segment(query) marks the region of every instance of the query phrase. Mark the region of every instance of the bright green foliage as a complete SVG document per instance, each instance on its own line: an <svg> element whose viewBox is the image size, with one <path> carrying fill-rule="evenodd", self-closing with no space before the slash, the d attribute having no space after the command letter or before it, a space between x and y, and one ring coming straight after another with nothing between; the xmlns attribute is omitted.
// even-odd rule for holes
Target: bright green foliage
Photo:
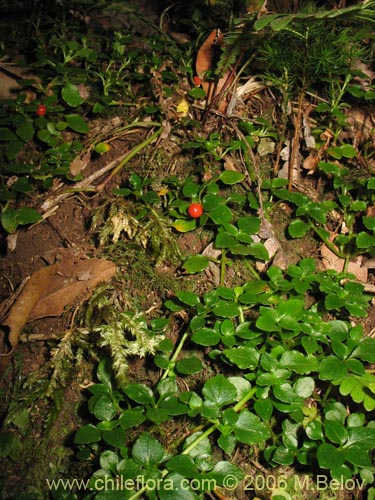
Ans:
<svg viewBox="0 0 375 500"><path fill-rule="evenodd" d="M271 265L259 275L252 266L257 261L268 261L269 255L258 234L279 200L295 209L287 230L287 238L303 238L310 230L347 264L352 255L375 255L375 224L369 209L374 206L375 181L370 169L361 175L351 175L351 166L373 149L358 152L358 145L343 141L340 134L347 125L346 101L371 102L374 98L373 85L364 90L357 81L363 77L354 65L366 57L373 29L356 29L374 20L374 0L369 0L344 9L286 14L248 15L231 26L218 64L217 75L245 57L250 57L238 74L246 78L246 66L254 55L273 92L282 94L280 124L260 116L254 119L227 116L222 129L208 132L190 117L173 122L150 96L149 73L159 76L165 96L172 96L182 78L192 77L191 53L181 51L168 35L153 27L155 33L138 48L131 36L115 30L109 36L69 33L67 25L40 32L35 58L44 78L34 89L38 99L26 104L24 96L4 102L0 114L0 151L5 163L0 190L1 222L7 233L41 218L34 209L13 207L25 196L49 189L57 176L72 184L77 180L70 173L70 163L86 148L103 155L108 149L107 137L99 136L88 146L88 118L114 107L122 113L140 99L140 83L145 85L149 98L130 127L160 126L153 139L162 138L162 131L175 140L183 130L190 140L180 145L195 163L195 177L154 179L134 173L92 217L101 245L120 248L123 237L146 252L152 265L182 263L183 258L176 242L176 233L194 231L209 237L214 253L187 256L181 267L185 274L199 273L214 265L220 271L219 285L203 293L182 289L164 302L165 317L149 321L144 313L133 307L116 308L120 301L106 299L102 288L96 310L91 304L86 319L96 334L93 347L84 328L76 333L79 349L74 353L72 339L63 339L54 356L50 379L35 374L28 387L43 382L25 401L29 403L35 394L58 399L56 388L68 384L66 365L78 366L85 354L98 355L97 344L110 357L101 359L96 370L97 382L88 388L87 420L74 437L78 458L91 466L87 498L147 498L151 500L200 500L219 486L234 490L248 473L233 462L238 450L270 467L293 466L310 474L319 469L335 480L361 478L365 487L374 483L373 455L375 448L375 375L368 365L375 363L375 339L364 336L357 318L365 318L370 298L352 276L334 271L318 272L313 259L307 258L283 270ZM314 108L311 135L321 156L314 175L322 175L334 195L322 200L287 189L287 179L263 179L272 169L260 153L263 140L277 156L291 134L302 138L294 109L296 96L302 102L305 95L317 96L318 105ZM146 357L153 381L132 379L129 369L129 356ZM0 456L15 457L20 443L7 431L0 436ZM226 270L235 263L252 274L238 286L227 286ZM180 322L179 337L175 345L166 333L172 317ZM186 210L193 201L201 203L205 211L199 219L190 219ZM291 498L291 481L271 493L273 500ZM105 14L131 14L128 6L108 3ZM37 149L34 163L20 160L30 142ZM332 243L330 229L338 213L343 230ZM10 419L21 432L28 417L27 410ZM192 99L203 99L204 92L196 87L185 94ZM151 143L150 139L131 149L129 160ZM194 6L194 23L203 23L202 11ZM325 149L321 136L328 129L333 137ZM48 108L45 116L36 116L35 111L41 102ZM157 122L138 121L144 114L157 116ZM225 170L224 162L230 158L229 166L239 164L238 170ZM368 488L368 498L375 498L374 488ZM75 498L75 493L64 492L65 498ZM165 62L165 46L171 52ZM75 138L66 141L66 131Z"/></svg>
<svg viewBox="0 0 375 500"><path fill-rule="evenodd" d="M332 252L348 262L351 257L365 253L373 255L375 251L375 227L374 218L366 215L367 209L372 206L374 197L374 186L372 178L351 179L348 168L329 162L319 162L319 169L332 177L333 188L337 190L338 194L335 200L318 202L312 200L305 194L290 191L269 181L263 183L263 189L270 189L273 195L280 199L288 202L295 207L295 216L289 225L288 232L292 238L302 238L309 231L313 231L326 245ZM327 224L337 211L342 218L342 223L345 230L335 238L334 242L331 241Z"/></svg>
<svg viewBox="0 0 375 500"><path fill-rule="evenodd" d="M173 229L182 233L202 228L212 231L215 236L213 243L215 249L219 250L220 257L216 259L202 255L193 255L188 257L183 264L184 270L189 274L200 272L207 268L210 262L221 263L221 284L225 279L226 264L230 259L251 259L267 261L269 257L267 250L260 241L252 236L259 232L261 220L252 206L252 198L235 190L225 194L231 187L242 183L246 176L236 171L225 171L216 177L199 185L191 176L183 182L174 177L164 179L162 185L158 185L157 181L152 179L143 179L133 173L129 179L129 186L115 190L115 194L127 200L136 201L137 214L132 217L119 208L127 205L120 203L112 203L107 221L100 229L100 238L102 242L107 241L108 237L114 234L117 239L119 232L110 221L123 220L123 230L130 238L140 232L136 239L145 241L148 228L153 231L156 225L160 226L158 233L152 231L148 237L162 238L166 236L166 243L158 246L179 255L174 242L165 225L168 219L163 217L159 212L164 211L166 217L173 220L170 224ZM199 220L190 218L186 210L192 202L201 202L204 210ZM103 215L98 212L94 217L94 225L99 227L103 220ZM240 215L246 209L254 215ZM160 260L166 259L166 253L161 252ZM116 211L123 215L117 216ZM142 225L137 229L140 221Z"/></svg>
<svg viewBox="0 0 375 500"><path fill-rule="evenodd" d="M344 319L346 310L352 317L361 315L369 300L361 289L347 288L357 284L349 281L342 285L343 274L316 272L314 260L307 258L283 271L275 267L269 268L266 279L247 282L241 287L230 288L221 286L200 296L190 291L179 292L164 304L174 312L183 311L189 315L190 323L171 356L167 350L155 357L155 362L164 372L154 387L144 383L126 383L118 386L114 381L109 364L103 360L98 367L98 383L90 387L89 410L98 422L80 428L75 438L82 459L89 454L88 448L100 457L100 468L93 475L89 483L96 489L95 478L107 476L131 478L133 488L125 494L127 498L135 498L146 489L146 482L158 478L147 495L163 500L170 484L201 486L193 491L188 488L187 498L203 498L203 492L224 483L227 474L233 474L238 484L245 474L240 468L225 461L214 462L211 445L214 441L226 454L232 454L238 445L251 447L256 445L269 465L315 465L334 478L349 479L358 472L366 485L372 482L373 470L371 455L375 447L375 422L370 418L375 408L375 376L367 368L368 363L375 363L375 339L363 336L362 328ZM181 418L194 420L201 430L191 435L177 452L165 449L152 433L140 429L134 441L126 431L147 423L179 427ZM183 390L175 378L200 372L208 361L216 374L207 378L202 386ZM198 359L189 352L195 345L206 348L205 354ZM347 290L349 294L342 303L332 304L332 298ZM332 316L324 321L322 312L329 310ZM314 301L309 307L306 302L306 292ZM232 376L224 375L226 365ZM167 497L178 500L175 493Z"/></svg>

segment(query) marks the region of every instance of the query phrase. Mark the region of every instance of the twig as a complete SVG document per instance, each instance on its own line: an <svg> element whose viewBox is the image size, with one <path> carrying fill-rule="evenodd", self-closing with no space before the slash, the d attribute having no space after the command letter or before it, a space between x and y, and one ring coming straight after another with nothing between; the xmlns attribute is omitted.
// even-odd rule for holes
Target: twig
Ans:
<svg viewBox="0 0 375 500"><path fill-rule="evenodd" d="M299 97L297 114L294 120L294 133L292 141L292 145L289 164L288 175L288 188L291 192L294 181L299 182L299 167L300 145L300 135L303 113L303 107L304 91L301 91ZM296 179L293 179L295 170L297 174Z"/></svg>
<svg viewBox="0 0 375 500"><path fill-rule="evenodd" d="M41 207L44 212L51 211L51 209L67 198L78 192L86 191L95 192L101 192L109 180L127 163L139 152L145 147L154 141L161 133L163 129L161 126L158 130L144 141L106 165L101 169L96 171L88 177L76 183L73 188L68 189L61 193L45 200ZM100 184L97 187L93 186L93 182L101 177L112 170L111 174Z"/></svg>
<svg viewBox="0 0 375 500"><path fill-rule="evenodd" d="M148 145L150 144L159 137L163 130L163 127L160 127L158 130L144 141L133 148L127 153L113 170L96 188L96 192L101 192L112 177L118 173L133 157Z"/></svg>
<svg viewBox="0 0 375 500"><path fill-rule="evenodd" d="M45 212L52 210L53 207L57 206L60 202L73 195L74 193L87 190L88 191L96 191L95 187L91 185L93 182L111 170L120 162L126 157L128 153L124 153L124 154L120 156L106 165L102 168L96 171L88 177L76 183L74 188L68 189L61 193L50 197L42 203L41 209Z"/></svg>

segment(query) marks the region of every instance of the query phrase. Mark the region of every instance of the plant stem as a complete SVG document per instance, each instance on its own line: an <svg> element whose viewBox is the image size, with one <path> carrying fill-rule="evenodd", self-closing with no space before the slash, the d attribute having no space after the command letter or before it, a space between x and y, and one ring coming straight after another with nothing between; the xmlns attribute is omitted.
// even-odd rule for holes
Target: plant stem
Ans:
<svg viewBox="0 0 375 500"><path fill-rule="evenodd" d="M239 412L252 397L254 395L256 391L256 387L254 387L245 394L242 398L233 408L233 410L237 413Z"/></svg>
<svg viewBox="0 0 375 500"><path fill-rule="evenodd" d="M170 366L166 370L162 376L160 380L164 379L168 376L170 372L172 367L176 361L178 356L181 351L188 336L188 332L185 332L180 341L171 359L170 360Z"/></svg>
<svg viewBox="0 0 375 500"><path fill-rule="evenodd" d="M125 157L100 184L96 186L96 191L101 192L112 177L114 177L132 158L159 137L162 132L163 127L161 127L145 140L141 143L133 147Z"/></svg>
<svg viewBox="0 0 375 500"><path fill-rule="evenodd" d="M222 251L221 261L220 278L220 285L223 286L224 286L225 282L226 268L226 264L228 261L225 250L224 248Z"/></svg>
<svg viewBox="0 0 375 500"><path fill-rule="evenodd" d="M345 255L344 255L338 250L337 249L334 244L327 239L322 233L322 232L319 228L315 226L314 222L309 219L309 223L311 228L319 237L328 248L331 251L338 257L344 259L345 259Z"/></svg>

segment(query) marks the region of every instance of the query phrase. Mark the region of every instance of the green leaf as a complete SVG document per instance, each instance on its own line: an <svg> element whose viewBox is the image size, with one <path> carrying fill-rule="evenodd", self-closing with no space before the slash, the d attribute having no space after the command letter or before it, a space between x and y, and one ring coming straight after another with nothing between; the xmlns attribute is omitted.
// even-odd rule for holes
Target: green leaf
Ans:
<svg viewBox="0 0 375 500"><path fill-rule="evenodd" d="M375 217L367 216L363 216L362 220L365 227L370 230L375 232Z"/></svg>
<svg viewBox="0 0 375 500"><path fill-rule="evenodd" d="M37 222L43 218L36 210L27 207L23 207L18 209L7 208L1 215L1 223L5 230L9 233L14 233L19 225L24 225Z"/></svg>
<svg viewBox="0 0 375 500"><path fill-rule="evenodd" d="M317 456L319 465L321 468L334 469L344 464L345 458L343 453L335 447L329 443L324 443L319 446L317 452Z"/></svg>
<svg viewBox="0 0 375 500"><path fill-rule="evenodd" d="M261 221L259 217L251 216L243 216L238 219L237 224L239 229L243 232L249 234L256 234L259 232L260 226Z"/></svg>
<svg viewBox="0 0 375 500"><path fill-rule="evenodd" d="M84 101L80 94L77 86L69 82L63 87L63 88L61 92L62 97L65 102L70 106L72 107L76 107L82 104Z"/></svg>
<svg viewBox="0 0 375 500"><path fill-rule="evenodd" d="M203 201L204 211L209 212L223 205L224 201L224 199L220 196L216 194L212 193L208 193L208 194L204 196Z"/></svg>
<svg viewBox="0 0 375 500"><path fill-rule="evenodd" d="M5 149L6 157L10 160L14 160L22 150L24 146L24 142L16 138L11 141L7 143Z"/></svg>
<svg viewBox="0 0 375 500"><path fill-rule="evenodd" d="M278 315L276 311L272 309L260 308L261 315L259 317L256 321L256 326L261 330L267 332L276 332L281 330L277 323Z"/></svg>
<svg viewBox="0 0 375 500"><path fill-rule="evenodd" d="M339 320L333 320L329 322L329 324L331 328L330 337L338 341L342 341L347 339L349 330L348 325L346 322Z"/></svg>
<svg viewBox="0 0 375 500"><path fill-rule="evenodd" d="M300 374L307 374L312 372L316 370L318 366L318 361L313 355L305 356L298 351L291 350L293 351L285 351L282 355L279 362L279 366L287 368L290 370Z"/></svg>
<svg viewBox="0 0 375 500"><path fill-rule="evenodd" d="M258 417L245 409L241 412L237 421L234 427L235 435L237 440L250 446L257 445L255 444L265 443L270 437L270 433L266 425L262 423Z"/></svg>
<svg viewBox="0 0 375 500"><path fill-rule="evenodd" d="M189 91L189 96L195 99L200 99L205 97L206 95L206 93L204 89L203 88L195 87Z"/></svg>
<svg viewBox="0 0 375 500"><path fill-rule="evenodd" d="M135 427L143 423L146 419L143 407L137 407L129 409L123 411L119 419L120 424L122 428L126 430L132 427Z"/></svg>
<svg viewBox="0 0 375 500"><path fill-rule="evenodd" d="M75 435L74 439L74 443L77 444L82 444L98 442L101 440L101 432L93 425L91 423L80 428Z"/></svg>
<svg viewBox="0 0 375 500"><path fill-rule="evenodd" d="M276 369L275 371L262 373L257 377L257 385L262 386L271 386L279 384L284 381L288 379L290 376L290 371L288 370Z"/></svg>
<svg viewBox="0 0 375 500"><path fill-rule="evenodd" d="M352 145L348 144L344 144L339 147L339 148L341 155L345 157L346 158L353 158L357 156L357 152L355 148Z"/></svg>
<svg viewBox="0 0 375 500"><path fill-rule="evenodd" d="M207 474L207 478L214 478L217 485L225 487L229 478L235 479L236 485L245 478L245 473L238 467L226 461L220 461L215 464L214 468Z"/></svg>
<svg viewBox="0 0 375 500"><path fill-rule="evenodd" d="M183 358L176 363L176 368L179 373L189 375L187 374L192 374L197 373L203 368L202 363L200 359L194 356L190 356L192 357L187 357Z"/></svg>
<svg viewBox="0 0 375 500"><path fill-rule="evenodd" d="M233 302L228 302L220 300L218 300L217 303L214 308L213 311L216 316L227 318L235 317L239 316L240 313L239 306Z"/></svg>
<svg viewBox="0 0 375 500"><path fill-rule="evenodd" d="M117 410L110 396L108 395L100 395L97 399L94 405L93 413L98 420L110 421L117 414Z"/></svg>
<svg viewBox="0 0 375 500"><path fill-rule="evenodd" d="M358 358L369 363L375 363L375 339L371 337L364 337L353 351L350 358Z"/></svg>
<svg viewBox="0 0 375 500"><path fill-rule="evenodd" d="M82 116L75 114L69 114L71 115L66 115L65 118L70 128L74 131L80 133L88 133L89 131L88 125Z"/></svg>
<svg viewBox="0 0 375 500"><path fill-rule="evenodd" d="M361 200L356 200L352 202L350 206L350 210L355 211L362 211L366 210L366 206L367 206L366 202L365 202Z"/></svg>
<svg viewBox="0 0 375 500"><path fill-rule="evenodd" d="M294 463L294 451L290 450L283 446L279 446L275 451L274 455L272 456L272 460L277 463L283 465L290 465Z"/></svg>
<svg viewBox="0 0 375 500"><path fill-rule="evenodd" d="M194 255L190 257L183 263L183 268L188 274L192 274L203 271L209 264L209 260L207 257L200 255Z"/></svg>
<svg viewBox="0 0 375 500"><path fill-rule="evenodd" d="M164 455L164 450L162 446L150 433L144 432L136 441L132 449L132 456L137 463L141 464L144 468L149 468L156 465L160 463Z"/></svg>
<svg viewBox="0 0 375 500"><path fill-rule="evenodd" d="M218 438L217 442L219 446L225 453L230 454L233 452L236 446L236 441L237 443L236 437L232 434L228 435L222 435Z"/></svg>
<svg viewBox="0 0 375 500"><path fill-rule="evenodd" d="M187 478L192 478L199 477L200 474L193 460L190 456L186 455L176 455L169 460L166 464L167 469L180 474Z"/></svg>
<svg viewBox="0 0 375 500"><path fill-rule="evenodd" d="M97 376L98 380L104 384L109 391L111 390L112 386L111 380L113 373L110 360L107 358L101 360L98 366L97 371Z"/></svg>
<svg viewBox="0 0 375 500"><path fill-rule="evenodd" d="M301 431L301 424L292 422L285 418L282 424L283 432L282 437L282 441L284 446L289 450L297 451L299 444L299 438Z"/></svg>
<svg viewBox="0 0 375 500"><path fill-rule="evenodd" d="M271 21L270 25L274 31L280 31L287 27L287 26L294 18L294 16L290 15L281 15L275 19Z"/></svg>
<svg viewBox="0 0 375 500"><path fill-rule="evenodd" d="M202 392L206 399L215 405L215 406L220 407L227 405L236 401L237 391L234 385L228 381L226 377L222 375L217 375L206 381L203 387Z"/></svg>
<svg viewBox="0 0 375 500"><path fill-rule="evenodd" d="M337 401L333 401L325 405L325 418L328 420L334 420L340 422L341 422L343 425L347 416L347 411L345 406L341 403Z"/></svg>
<svg viewBox="0 0 375 500"><path fill-rule="evenodd" d="M4 127L0 127L0 141L12 141L16 139L16 136L13 131L12 131L8 128Z"/></svg>
<svg viewBox="0 0 375 500"><path fill-rule="evenodd" d="M125 387L124 392L133 400L141 404L152 405L152 407L155 403L155 399L152 390L147 386L142 384L138 384L134 383L135 384L130 384Z"/></svg>
<svg viewBox="0 0 375 500"><path fill-rule="evenodd" d="M183 303L192 307L194 307L200 303L200 300L198 295L192 292L188 291L182 291L180 292L176 292L176 297Z"/></svg>
<svg viewBox="0 0 375 500"><path fill-rule="evenodd" d="M225 349L223 352L224 356L232 363L236 365L239 369L250 369L254 370L258 365L260 355L257 349L250 347L240 347L242 346L229 349Z"/></svg>
<svg viewBox="0 0 375 500"><path fill-rule="evenodd" d="M327 438L332 442L341 445L347 441L348 437L348 432L344 425L337 421L333 420L326 420L324 424L324 431Z"/></svg>
<svg viewBox="0 0 375 500"><path fill-rule="evenodd" d="M365 420L365 414L363 413L353 413L349 415L348 414L347 423L348 428L351 428L360 427L364 426Z"/></svg>
<svg viewBox="0 0 375 500"><path fill-rule="evenodd" d="M201 455L211 455L212 453L210 441L207 437L202 438L203 431L197 431L192 434L186 438L184 445L184 450L194 443L194 446L190 448L188 455L194 459ZM195 442L198 440L196 444Z"/></svg>
<svg viewBox="0 0 375 500"><path fill-rule="evenodd" d="M236 376L230 376L232 377L228 377L229 382L231 382L235 387L237 392L237 396L236 400L239 401L244 397L247 395L251 388L251 386L250 382L246 379L242 377Z"/></svg>
<svg viewBox="0 0 375 500"><path fill-rule="evenodd" d="M300 219L294 219L288 227L288 231L291 237L294 238L300 238L304 236L310 228L310 225L304 222Z"/></svg>
<svg viewBox="0 0 375 500"><path fill-rule="evenodd" d="M99 462L102 469L109 471L115 471L117 465L119 461L117 454L112 451L108 450L106 450L101 454Z"/></svg>
<svg viewBox="0 0 375 500"><path fill-rule="evenodd" d="M345 396L351 393L355 387L357 383L357 381L355 377L351 375L344 377L340 384L340 389L339 387L340 393L344 396Z"/></svg>
<svg viewBox="0 0 375 500"><path fill-rule="evenodd" d="M135 462L132 458L125 458L121 460L120 461L117 466L117 473L122 476L123 476L124 480L128 479L132 479L136 477L140 474L141 469L140 465ZM120 498L124 498L124 492L122 489L122 497ZM118 491L121 492L121 489ZM98 498L98 496L95 497Z"/></svg>
<svg viewBox="0 0 375 500"><path fill-rule="evenodd" d="M225 336L230 336L234 335L235 331L234 325L232 320L228 319L226 319L221 323L220 330L222 335Z"/></svg>
<svg viewBox="0 0 375 500"><path fill-rule="evenodd" d="M344 449L344 455L346 460L351 463L357 466L362 467L367 467L372 468L372 462L370 458L369 453L367 449L356 445L354 445Z"/></svg>
<svg viewBox="0 0 375 500"><path fill-rule="evenodd" d="M331 147L327 150L329 154L333 157L337 159L341 159L343 157L348 158L352 158L356 157L357 153L356 149L351 145L349 144L342 144L344 145Z"/></svg>
<svg viewBox="0 0 375 500"><path fill-rule="evenodd" d="M323 440L323 427L320 421L315 420L310 422L309 422L306 427L306 434L310 439L315 440Z"/></svg>
<svg viewBox="0 0 375 500"><path fill-rule="evenodd" d="M117 448L121 448L125 446L127 436L124 429L120 427L117 427L111 430L104 430L102 433L102 437L105 442L110 445Z"/></svg>
<svg viewBox="0 0 375 500"><path fill-rule="evenodd" d="M12 450L13 450L19 447L21 443L19 438L14 432L10 431L2 431L0 434L0 458L3 458L7 456L11 456Z"/></svg>
<svg viewBox="0 0 375 500"><path fill-rule="evenodd" d="M215 248L221 249L224 248L232 248L233 246L237 244L237 238L225 232L221 231L219 231L215 239Z"/></svg>
<svg viewBox="0 0 375 500"><path fill-rule="evenodd" d="M279 17L279 14L267 14L257 18L254 24L254 30L259 31L263 29L271 23L271 22Z"/></svg>
<svg viewBox="0 0 375 500"><path fill-rule="evenodd" d="M273 386L273 391L274 395L280 402L303 404L304 398L297 395L291 385L287 382Z"/></svg>
<svg viewBox="0 0 375 500"><path fill-rule="evenodd" d="M226 224L230 223L233 217L233 215L230 209L224 205L221 205L217 207L208 212L207 214L215 224Z"/></svg>
<svg viewBox="0 0 375 500"><path fill-rule="evenodd" d="M254 405L254 408L256 412L262 419L266 421L270 420L271 417L273 412L273 406L270 400L268 399L261 399L257 401L256 401Z"/></svg>
<svg viewBox="0 0 375 500"><path fill-rule="evenodd" d="M182 415L187 413L188 409L188 407L184 404L179 402L178 398L175 396L170 396L170 397L166 399L160 403L160 408L166 409L168 412L170 416Z"/></svg>
<svg viewBox="0 0 375 500"><path fill-rule="evenodd" d="M346 446L350 446L355 445L363 448L369 451L375 448L375 428L365 427L355 427L350 429L349 430L349 437Z"/></svg>
<svg viewBox="0 0 375 500"><path fill-rule="evenodd" d="M294 383L293 388L296 394L301 397L306 398L310 397L313 393L315 389L315 382L313 378L311 377L301 377Z"/></svg>
<svg viewBox="0 0 375 500"><path fill-rule="evenodd" d="M191 340L197 344L205 346L211 346L216 345L219 343L220 339L220 334L216 331L214 329L206 328L202 328L193 333Z"/></svg>
<svg viewBox="0 0 375 500"><path fill-rule="evenodd" d="M265 246L261 243L253 243L250 245L244 245L238 244L230 249L232 254L237 255L252 255L257 259L266 261L269 260L269 255L267 250Z"/></svg>
<svg viewBox="0 0 375 500"><path fill-rule="evenodd" d="M226 170L219 176L219 180L225 184L228 185L232 185L243 181L245 177L245 175L239 172L230 170Z"/></svg>
<svg viewBox="0 0 375 500"><path fill-rule="evenodd" d="M339 380L347 375L347 368L343 361L335 356L327 356L321 360L319 367L320 378L323 380Z"/></svg>
<svg viewBox="0 0 375 500"><path fill-rule="evenodd" d="M171 473L165 477L159 488L157 493L159 500L199 500L201 496L196 495L192 489L187 486L185 476L175 473Z"/></svg>
<svg viewBox="0 0 375 500"><path fill-rule="evenodd" d="M168 378L166 379L160 380L157 385L157 390L160 396L161 400L163 400L172 396L174 396L178 393L178 389L176 381L174 378Z"/></svg>
<svg viewBox="0 0 375 500"><path fill-rule="evenodd" d="M356 244L358 248L368 248L372 246L375 246L375 236L373 236L363 231L357 235L356 240Z"/></svg>
<svg viewBox="0 0 375 500"><path fill-rule="evenodd" d="M33 138L34 132L33 122L28 120L25 120L23 124L16 129L16 133L19 138L25 142L29 141Z"/></svg>
<svg viewBox="0 0 375 500"><path fill-rule="evenodd" d="M154 424L159 425L165 422L170 419L170 414L168 410L164 408L153 408L147 409L146 414L147 419L154 423Z"/></svg>

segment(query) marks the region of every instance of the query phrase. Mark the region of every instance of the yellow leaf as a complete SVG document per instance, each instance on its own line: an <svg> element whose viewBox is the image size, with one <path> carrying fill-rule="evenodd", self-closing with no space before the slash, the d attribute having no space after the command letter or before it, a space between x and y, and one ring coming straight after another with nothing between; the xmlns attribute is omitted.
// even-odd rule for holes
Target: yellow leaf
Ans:
<svg viewBox="0 0 375 500"><path fill-rule="evenodd" d="M195 219L189 220L181 219L177 219L179 220L174 221L172 225L178 232L186 232L194 230L196 227L196 221Z"/></svg>
<svg viewBox="0 0 375 500"><path fill-rule="evenodd" d="M189 105L187 100L183 97L180 101L177 106L177 113L182 117L186 117L188 113L189 109Z"/></svg>

